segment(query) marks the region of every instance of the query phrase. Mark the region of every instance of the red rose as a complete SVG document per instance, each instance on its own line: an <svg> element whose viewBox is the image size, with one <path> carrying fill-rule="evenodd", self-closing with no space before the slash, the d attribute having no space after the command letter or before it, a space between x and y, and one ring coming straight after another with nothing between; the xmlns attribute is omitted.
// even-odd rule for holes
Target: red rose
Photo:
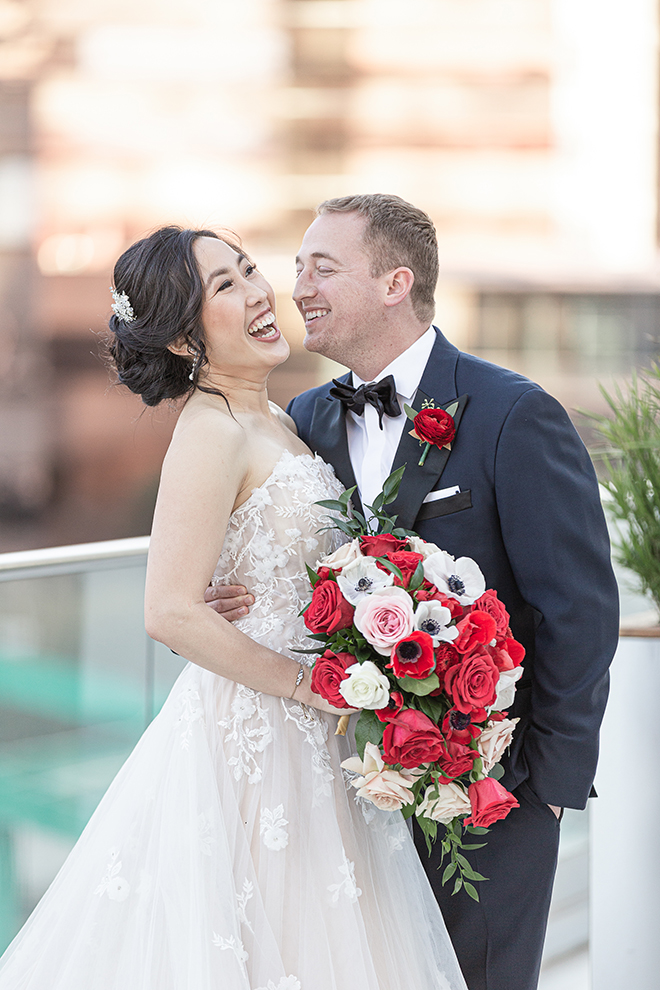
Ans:
<svg viewBox="0 0 660 990"><path fill-rule="evenodd" d="M496 689L499 678L499 670L490 656L484 653L467 656L460 665L450 667L445 674L444 685L446 691L452 699L455 708L466 713L470 713L475 709L488 707L495 702L497 693Z"/></svg>
<svg viewBox="0 0 660 990"><path fill-rule="evenodd" d="M453 779L471 771L473 768L473 763L479 756L478 752L459 742L451 740L447 742L445 747L440 754L436 761L446 776L450 777Z"/></svg>
<svg viewBox="0 0 660 990"><path fill-rule="evenodd" d="M463 824L481 827L489 827L493 822L505 818L512 808L519 807L519 803L498 781L493 778L488 777L469 785L468 792L472 808L472 814L464 820Z"/></svg>
<svg viewBox="0 0 660 990"><path fill-rule="evenodd" d="M455 436L455 426L453 418L443 409L427 408L418 412L413 421L416 434L422 440L441 447L451 443Z"/></svg>
<svg viewBox="0 0 660 990"><path fill-rule="evenodd" d="M442 724L442 731L447 740L468 745L471 740L475 739L480 735L482 730L474 723L484 721L488 718L484 708L471 713L464 713L452 708L446 715Z"/></svg>
<svg viewBox="0 0 660 990"><path fill-rule="evenodd" d="M416 631L396 643L391 652L391 662L386 666L393 670L395 677L399 678L408 676L417 679L424 679L435 669L436 663L431 635L422 631Z"/></svg>
<svg viewBox="0 0 660 990"><path fill-rule="evenodd" d="M411 709L404 709L385 728L383 738L384 759L389 765L400 764L405 768L412 769L424 763L432 763L436 761L443 750L443 738L437 726L422 712Z"/></svg>
<svg viewBox="0 0 660 990"><path fill-rule="evenodd" d="M407 588L418 565L424 559L422 554L415 553L411 551L393 551L382 555L393 564L398 567L402 574L403 580L403 584L396 574L394 574L394 584ZM389 570L379 561L378 566L387 572Z"/></svg>
<svg viewBox="0 0 660 990"><path fill-rule="evenodd" d="M391 691L388 705L382 709L375 710L375 714L381 722L387 722L395 718L402 709L404 704L403 695L398 691Z"/></svg>
<svg viewBox="0 0 660 990"><path fill-rule="evenodd" d="M492 589L487 589L484 593L473 605L473 610L479 610L488 614L493 618L496 624L496 636L498 640L503 639L511 635L509 624L509 615L504 605L499 599L496 592Z"/></svg>
<svg viewBox="0 0 660 990"><path fill-rule="evenodd" d="M390 552L395 552L403 549L409 542L405 539L400 539L395 537L390 534L378 534L370 536L360 536L360 543L361 550L364 555L378 557Z"/></svg>
<svg viewBox="0 0 660 990"><path fill-rule="evenodd" d="M474 610L467 615L456 624L459 634L452 644L459 652L464 654L469 653L478 646L488 644L496 637L496 621L485 612Z"/></svg>
<svg viewBox="0 0 660 990"><path fill-rule="evenodd" d="M320 580L314 587L311 603L304 614L305 625L314 633L325 633L330 635L338 630L351 626L353 619L354 607L345 600L336 582L332 580Z"/></svg>
<svg viewBox="0 0 660 990"><path fill-rule="evenodd" d="M325 566L320 566L317 572L317 577L321 580L326 580L330 578L333 573L331 569Z"/></svg>
<svg viewBox="0 0 660 990"><path fill-rule="evenodd" d="M322 656L316 660L312 671L311 682L312 691L320 695L334 706L340 708L349 708L350 706L339 692L339 685L347 678L346 669L356 662L356 657L348 653L336 653L327 649Z"/></svg>

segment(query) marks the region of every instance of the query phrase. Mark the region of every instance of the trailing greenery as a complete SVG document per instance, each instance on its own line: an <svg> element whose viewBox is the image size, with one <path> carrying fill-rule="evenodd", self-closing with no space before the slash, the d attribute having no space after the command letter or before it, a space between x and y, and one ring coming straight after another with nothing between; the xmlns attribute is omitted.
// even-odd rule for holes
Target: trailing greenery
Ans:
<svg viewBox="0 0 660 990"><path fill-rule="evenodd" d="M644 592L650 594L660 614L660 364L654 362L649 369L635 375L625 392L619 385L610 395L601 384L601 391L611 410L610 417L587 413L607 446L594 449L591 454L603 461L607 474L602 482L612 497L611 512L614 518L625 523L627 527L615 548L618 560L636 575Z"/></svg>

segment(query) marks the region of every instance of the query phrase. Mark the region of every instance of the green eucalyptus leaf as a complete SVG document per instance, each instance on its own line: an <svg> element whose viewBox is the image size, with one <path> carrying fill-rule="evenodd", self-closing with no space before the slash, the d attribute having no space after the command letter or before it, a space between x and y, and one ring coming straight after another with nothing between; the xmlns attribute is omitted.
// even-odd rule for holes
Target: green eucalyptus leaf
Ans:
<svg viewBox="0 0 660 990"><path fill-rule="evenodd" d="M479 897L478 893L476 889L473 885L466 881L464 884L464 888L466 892L471 898L477 902L479 902Z"/></svg>
<svg viewBox="0 0 660 990"><path fill-rule="evenodd" d="M454 417L459 405L458 401L454 401L447 406L445 410L451 417Z"/></svg>
<svg viewBox="0 0 660 990"><path fill-rule="evenodd" d="M419 589L423 583L424 579L424 573L423 562L419 562L412 576L408 589L411 593Z"/></svg>
<svg viewBox="0 0 660 990"><path fill-rule="evenodd" d="M488 776L496 780L500 780L504 775L506 770L498 763L493 766L489 772Z"/></svg>
<svg viewBox="0 0 660 990"><path fill-rule="evenodd" d="M406 403L404 403L404 410L407 416L410 420L414 420L415 416L417 415L417 411Z"/></svg>
<svg viewBox="0 0 660 990"><path fill-rule="evenodd" d="M345 514L346 506L343 502L333 499L329 499L327 500L320 500L313 503L327 509L341 513L342 515Z"/></svg>

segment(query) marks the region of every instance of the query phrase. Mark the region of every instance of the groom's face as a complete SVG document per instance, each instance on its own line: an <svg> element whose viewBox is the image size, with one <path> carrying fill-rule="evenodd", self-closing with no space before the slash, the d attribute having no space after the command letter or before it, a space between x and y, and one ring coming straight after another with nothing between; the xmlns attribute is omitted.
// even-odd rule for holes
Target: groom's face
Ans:
<svg viewBox="0 0 660 990"><path fill-rule="evenodd" d="M296 262L297 278L293 298L305 322L306 336L304 345L307 350L320 353L349 367L354 367L360 354L377 346L378 333L382 333L383 290L382 279L374 278L370 273L371 260L362 240L366 220L357 213L328 213L317 218L306 231Z"/></svg>

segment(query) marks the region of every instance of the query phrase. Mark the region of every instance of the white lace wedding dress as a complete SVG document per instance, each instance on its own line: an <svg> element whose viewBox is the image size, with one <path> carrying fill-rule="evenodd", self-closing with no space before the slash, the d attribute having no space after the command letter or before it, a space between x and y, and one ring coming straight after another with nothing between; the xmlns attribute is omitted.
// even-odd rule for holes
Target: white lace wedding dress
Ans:
<svg viewBox="0 0 660 990"><path fill-rule="evenodd" d="M61 871L0 964L0 990L466 990L441 917L407 829L399 814L387 814L356 798L339 765L350 753L350 741L334 735L337 717L307 710L293 701L264 695L189 664L180 675L159 715L153 721L109 789ZM304 566L330 547L330 535L318 533L322 511L313 501L337 495L341 489L331 470L319 458L285 452L268 478L232 516L214 581L249 585L257 598L250 615L237 624L248 636L292 657L291 647L310 647L299 612L310 593Z"/></svg>

